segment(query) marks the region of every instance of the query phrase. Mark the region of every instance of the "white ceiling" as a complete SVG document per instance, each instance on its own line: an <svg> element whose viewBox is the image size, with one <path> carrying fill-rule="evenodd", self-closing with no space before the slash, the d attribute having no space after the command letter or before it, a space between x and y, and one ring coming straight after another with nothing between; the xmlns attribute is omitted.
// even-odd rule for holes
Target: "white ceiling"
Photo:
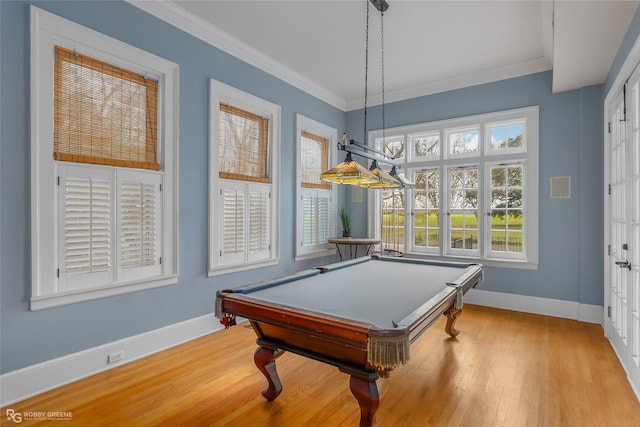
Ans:
<svg viewBox="0 0 640 427"><path fill-rule="evenodd" d="M387 0L390 6L384 15L385 103L466 86L553 69L553 92L566 91L603 82L639 2L602 0L598 1L533 0L484 1ZM240 51L240 56L254 56L249 62L279 76L290 74L292 82L312 92L325 93L322 98L345 110L361 108L364 102L366 0L296 0L282 1L260 0L210 1L172 0L173 15L181 14L181 23L200 26L200 32L213 31L228 47L218 46L232 53ZM380 102L381 80L380 13L371 5L370 10L368 106Z"/></svg>

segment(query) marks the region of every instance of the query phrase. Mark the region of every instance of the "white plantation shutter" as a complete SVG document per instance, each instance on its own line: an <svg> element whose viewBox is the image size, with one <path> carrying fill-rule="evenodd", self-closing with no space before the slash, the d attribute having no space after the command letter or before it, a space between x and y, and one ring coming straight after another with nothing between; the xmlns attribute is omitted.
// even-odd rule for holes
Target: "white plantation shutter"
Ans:
<svg viewBox="0 0 640 427"><path fill-rule="evenodd" d="M303 210L302 215L303 215L302 234L303 239L301 243L303 247L304 246L315 244L315 229L314 224L316 223L316 219L315 198L311 195L304 195L302 198L302 205Z"/></svg>
<svg viewBox="0 0 640 427"><path fill-rule="evenodd" d="M249 235L248 260L255 260L269 257L269 227L270 185L247 184L249 195Z"/></svg>
<svg viewBox="0 0 640 427"><path fill-rule="evenodd" d="M324 191L304 190L302 197L302 239L301 246L310 246L325 245L330 235L330 228L331 224L330 217L331 195L330 191Z"/></svg>
<svg viewBox="0 0 640 427"><path fill-rule="evenodd" d="M220 205L222 221L220 235L220 264L225 265L241 264L250 261L258 260L270 257L270 191L271 185L258 183L221 180Z"/></svg>
<svg viewBox="0 0 640 427"><path fill-rule="evenodd" d="M87 179L68 178L65 183L65 267L68 275L107 271L111 268L110 259L111 255L110 240L110 183L106 181Z"/></svg>
<svg viewBox="0 0 640 427"><path fill-rule="evenodd" d="M323 192L319 192L318 203L318 244L325 244L330 237L330 217L331 195Z"/></svg>
<svg viewBox="0 0 640 427"><path fill-rule="evenodd" d="M119 265L118 273L120 281L129 281L161 274L160 253L160 228L161 220L160 216L161 196L160 187L162 180L161 175L150 172L121 171L118 175L118 209L119 227L118 231Z"/></svg>
<svg viewBox="0 0 640 427"><path fill-rule="evenodd" d="M232 264L244 262L246 250L245 245L245 184L241 183L225 181L221 190L220 215L222 219L220 236L221 240L220 245L220 256L222 264Z"/></svg>
<svg viewBox="0 0 640 427"><path fill-rule="evenodd" d="M223 243L223 254L234 254L244 252L244 193L233 190L225 190L223 193L223 220L224 224Z"/></svg>
<svg viewBox="0 0 640 427"><path fill-rule="evenodd" d="M155 264L156 217L155 213L156 205L155 189L153 185L137 182L123 182L121 186L121 216L122 220L121 245L121 264L123 268L129 268L147 266Z"/></svg>
<svg viewBox="0 0 640 427"><path fill-rule="evenodd" d="M60 219L58 242L60 252L58 290L87 289L115 283L123 283L154 277L162 274L161 255L161 207L162 203L160 187L162 175L152 171L136 171L64 165L60 167L59 201Z"/></svg>
<svg viewBox="0 0 640 427"><path fill-rule="evenodd" d="M118 182L119 197L118 201L119 229L118 237L119 249L119 274L123 282L161 274L160 253L160 219L161 194L160 187L162 178L159 174L148 172L120 171Z"/></svg>
<svg viewBox="0 0 640 427"><path fill-rule="evenodd" d="M88 283L92 286L99 286L110 282L113 276L112 213L112 200L113 176L107 172L95 173L84 167L61 167L58 185L58 205L60 212L58 216L61 222L57 228L60 259L58 269L58 290L66 290L86 287Z"/></svg>

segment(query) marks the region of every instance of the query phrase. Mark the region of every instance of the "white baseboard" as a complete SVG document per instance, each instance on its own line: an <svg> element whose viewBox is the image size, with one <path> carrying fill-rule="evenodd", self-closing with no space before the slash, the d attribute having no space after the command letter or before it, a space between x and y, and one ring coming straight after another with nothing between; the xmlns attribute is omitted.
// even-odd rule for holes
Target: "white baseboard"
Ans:
<svg viewBox="0 0 640 427"><path fill-rule="evenodd" d="M589 323L603 324L604 314L604 310L603 306L599 306L583 304L576 302L544 298L488 291L475 289L471 289L464 297L464 301L471 304L542 315L571 319Z"/></svg>
<svg viewBox="0 0 640 427"><path fill-rule="evenodd" d="M18 370L0 376L0 408L11 404L75 381L180 344L213 332L222 328L213 313L145 333L72 354ZM571 319L592 323L603 323L603 307L565 301L472 289L465 296L465 303ZM124 351L124 359L114 364L107 364L107 354Z"/></svg>
<svg viewBox="0 0 640 427"><path fill-rule="evenodd" d="M203 316L99 346L7 373L0 376L0 408L61 386L149 355L197 338L218 330L221 326L213 314ZM111 364L107 363L107 356L112 353L124 351L124 358L120 361Z"/></svg>

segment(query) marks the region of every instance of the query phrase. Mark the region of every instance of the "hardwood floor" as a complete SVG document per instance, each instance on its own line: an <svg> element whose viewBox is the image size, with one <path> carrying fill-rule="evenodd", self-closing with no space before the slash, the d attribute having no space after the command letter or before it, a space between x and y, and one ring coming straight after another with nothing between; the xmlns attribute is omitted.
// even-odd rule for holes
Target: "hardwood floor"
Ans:
<svg viewBox="0 0 640 427"><path fill-rule="evenodd" d="M465 306L456 326L461 332L457 339L450 339L445 333L443 317L411 346L411 362L393 371L381 386L381 403L376 415L377 426L636 426L640 425L640 405L626 379L625 374L599 325L469 305ZM19 425L66 426L258 426L264 427L295 426L358 426L359 408L349 389L347 375L330 366L287 353L278 359L277 365L284 391L274 402L268 403L260 394L267 382L253 363L254 332L241 324L12 405L16 412L71 411L71 421L23 422ZM12 426L3 407L0 424Z"/></svg>

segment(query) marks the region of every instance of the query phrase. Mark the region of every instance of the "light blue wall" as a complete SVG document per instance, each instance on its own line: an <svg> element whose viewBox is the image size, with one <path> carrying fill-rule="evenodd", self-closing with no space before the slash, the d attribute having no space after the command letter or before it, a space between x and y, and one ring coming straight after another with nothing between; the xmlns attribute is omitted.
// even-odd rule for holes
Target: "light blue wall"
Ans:
<svg viewBox="0 0 640 427"><path fill-rule="evenodd" d="M293 146L295 139L295 114L299 113L336 128L341 135L345 127L345 113L151 16L128 4L120 1L88 2L33 2L39 7L175 62L180 65L179 110L179 280L177 285L33 312L28 309L31 278L30 250L29 27L29 2L0 1L1 53L1 96L0 231L1 287L0 372L4 373L47 360L213 312L215 291L225 286L231 286L307 268L334 260L324 259L297 263L293 261L295 222L295 160ZM282 107L282 125L280 225L280 262L277 267L207 279L207 168L208 90L210 77L261 97Z"/></svg>
<svg viewBox="0 0 640 427"><path fill-rule="evenodd" d="M0 239L0 374L212 312L215 291L224 286L233 286L306 268L328 260L294 263L294 169L295 113L300 113L334 127L356 139L362 140L362 111L345 113L120 1L34 2L37 6L180 64L179 281L177 285L34 312L28 310L30 287L29 35L29 2L0 1ZM603 164L602 115L603 85L560 94L551 94L551 73L547 72L429 96L386 105L386 126L391 127L533 105L540 105L540 267L536 271L487 268L483 288L487 290L603 305ZM277 267L207 279L207 92L211 77L281 105L283 147L281 158L280 262ZM638 12L603 88L608 88L640 31ZM572 199L549 199L549 177L566 175L572 178ZM370 108L370 128L380 128L380 108ZM354 233L366 234L366 220L354 224ZM364 203L353 205L354 214L365 217ZM340 198L349 199L348 189L340 188Z"/></svg>
<svg viewBox="0 0 640 427"><path fill-rule="evenodd" d="M586 304L603 305L603 235L602 86L557 94L551 94L552 72L540 73L389 104L385 106L385 120L387 128L536 105L539 106L540 131L539 146L540 161L539 168L539 270L527 270L485 267L485 279L481 286L484 290L580 302ZM572 194L571 199L550 199L549 194L549 179L553 176L571 176ZM359 110L347 113L347 131L351 138L363 141L363 111ZM354 216L366 219L366 202L350 205ZM368 109L369 123L381 123L381 106ZM354 235L366 233L366 221L355 221Z"/></svg>

